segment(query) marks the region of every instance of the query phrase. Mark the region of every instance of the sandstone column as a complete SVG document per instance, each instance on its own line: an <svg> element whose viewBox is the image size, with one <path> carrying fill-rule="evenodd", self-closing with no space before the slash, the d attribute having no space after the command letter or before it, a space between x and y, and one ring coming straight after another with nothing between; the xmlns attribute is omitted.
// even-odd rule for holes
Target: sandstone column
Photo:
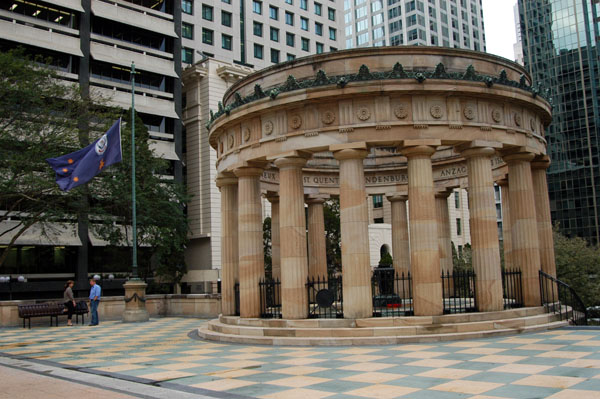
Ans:
<svg viewBox="0 0 600 399"><path fill-rule="evenodd" d="M496 209L494 194L494 184L491 165L491 156L495 154L494 148L488 147L465 148L460 154L466 158L468 171L470 224L473 266L476 276L476 298L478 310L483 312L503 310L503 294Z"/></svg>
<svg viewBox="0 0 600 399"><path fill-rule="evenodd" d="M411 271L413 282L413 294L414 314L418 316L441 315L443 311L441 278L439 256L439 248L437 222L435 212L435 201L431 162L431 157L435 152L435 147L427 145L416 145L403 148L401 152L408 158L408 184L410 233Z"/></svg>
<svg viewBox="0 0 600 399"><path fill-rule="evenodd" d="M546 273L556 277L556 270L553 240L553 235L547 182L546 171L550 164L550 158L546 155L535 159L532 163L532 177L535 200L540 254L541 269Z"/></svg>
<svg viewBox="0 0 600 399"><path fill-rule="evenodd" d="M276 159L275 164L279 169L280 191L280 212L281 264L281 283L282 315L283 319L302 319L307 318L308 306L308 300L307 291L305 286L308 274L308 268L307 249L302 168L307 162L304 158L291 156Z"/></svg>
<svg viewBox="0 0 600 399"><path fill-rule="evenodd" d="M394 269L397 275L401 276L402 274L407 275L410 270L410 260L409 237L406 202L408 199L408 195L395 193L387 195L387 199L391 202L392 234L393 260Z"/></svg>
<svg viewBox="0 0 600 399"><path fill-rule="evenodd" d="M280 246L280 230L279 207L279 197L276 193L271 193L266 196L271 205L271 245L272 279L281 279Z"/></svg>
<svg viewBox="0 0 600 399"><path fill-rule="evenodd" d="M448 205L448 198L452 191L446 191L436 192L435 196L436 206L436 212L438 227L438 235L440 259L440 268L443 273L449 272L452 273L453 267L452 252L451 229L450 219Z"/></svg>
<svg viewBox="0 0 600 399"><path fill-rule="evenodd" d="M238 178L238 241L240 300L240 316L245 318L260 317L260 299L259 282L264 276L264 262L261 195L260 190L260 177L263 171L261 168L251 167L242 167L233 171Z"/></svg>
<svg viewBox="0 0 600 399"><path fill-rule="evenodd" d="M326 243L325 236L324 211L323 205L326 199L324 195L314 196L312 195L307 197L306 202L308 205L308 275L310 279L314 278L327 279L328 274L327 269Z"/></svg>
<svg viewBox="0 0 600 399"><path fill-rule="evenodd" d="M221 196L221 299L222 315L235 315L235 296L234 287L238 270L238 200L238 190L237 179L233 176L223 175L219 175L215 181L220 190Z"/></svg>
<svg viewBox="0 0 600 399"><path fill-rule="evenodd" d="M513 269L514 265L512 259L512 250L511 231L512 227L510 217L510 189L508 183L508 177L499 181L498 183L501 188L502 221L503 248L504 258L504 266L506 270Z"/></svg>
<svg viewBox="0 0 600 399"><path fill-rule="evenodd" d="M372 317L372 303L370 257L369 246L367 196L365 186L363 160L367 155L366 144L361 148L342 148L337 151L333 148L334 156L339 162L340 186L340 216L342 247L342 261L344 309L344 317L349 318L357 318Z"/></svg>
<svg viewBox="0 0 600 399"><path fill-rule="evenodd" d="M540 288L539 281L540 259L537 222L535 204L535 199L531 169L531 161L534 157L533 153L521 152L502 156L508 165L510 192L510 218L512 226L511 236L512 248L512 259L514 267L522 270L523 297L525 306L540 306Z"/></svg>

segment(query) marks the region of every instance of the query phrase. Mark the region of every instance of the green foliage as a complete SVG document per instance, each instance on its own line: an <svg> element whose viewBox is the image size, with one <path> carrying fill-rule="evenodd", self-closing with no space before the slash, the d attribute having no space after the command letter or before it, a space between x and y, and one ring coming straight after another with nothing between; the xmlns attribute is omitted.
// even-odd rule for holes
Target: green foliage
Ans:
<svg viewBox="0 0 600 399"><path fill-rule="evenodd" d="M340 217L339 199L332 199L324 203L324 219L326 238L326 249L328 269L328 273L331 275L342 272L341 253L341 240Z"/></svg>
<svg viewBox="0 0 600 399"><path fill-rule="evenodd" d="M152 260L145 265L145 270L140 270L141 274L158 276L162 282L178 283L186 270L184 254L188 231L187 222L184 212L184 204L187 199L183 185L162 177L167 169L168 165L167 161L156 157L148 144L149 135L147 129L140 118L136 115L135 132L136 177L136 204L137 236L138 246L148 246L152 248ZM114 245L131 244L132 207L131 196L131 113L129 110L123 119L122 132L122 142L123 162L111 166L89 184L91 200L90 218L93 222L91 226L97 234Z"/></svg>
<svg viewBox="0 0 600 399"><path fill-rule="evenodd" d="M563 281L571 286L576 291L583 301L586 306L595 306L600 305L600 247L589 245L587 241L578 237L570 238L563 235L555 227L554 232L554 237L555 255L558 279Z"/></svg>
<svg viewBox="0 0 600 399"><path fill-rule="evenodd" d="M393 259L389 252L385 252L387 253L384 253L379 262L379 267L392 267L393 265Z"/></svg>
<svg viewBox="0 0 600 399"><path fill-rule="evenodd" d="M454 242L452 242L452 249L453 269L461 271L468 270L473 270L472 259L472 252L470 243L465 244L462 249L462 253L459 254L455 246Z"/></svg>
<svg viewBox="0 0 600 399"><path fill-rule="evenodd" d="M265 274L267 278L272 278L272 229L271 225L272 220L271 217L266 217L263 222L263 238L264 254L264 258Z"/></svg>

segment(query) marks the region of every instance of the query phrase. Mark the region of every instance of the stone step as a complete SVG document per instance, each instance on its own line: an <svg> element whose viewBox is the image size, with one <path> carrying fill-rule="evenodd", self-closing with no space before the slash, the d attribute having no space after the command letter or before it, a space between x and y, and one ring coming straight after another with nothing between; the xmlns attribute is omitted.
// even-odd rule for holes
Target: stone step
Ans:
<svg viewBox="0 0 600 399"><path fill-rule="evenodd" d="M356 345L390 345L414 343L421 343L482 338L536 332L567 326L567 321L558 321L554 320L541 324L528 325L521 327L509 327L480 331L426 334L422 335L366 336L361 337L353 336L318 337L278 336L238 335L214 331L210 329L208 324L198 329L198 333L201 338L213 341L249 344L303 346L333 346Z"/></svg>
<svg viewBox="0 0 600 399"><path fill-rule="evenodd" d="M322 328L385 327L408 326L420 325L418 326L487 321L516 318L545 314L544 306L522 308L491 312L463 313L434 316L380 317L382 318L348 319L311 319L293 320L277 319L241 318L237 316L220 316L219 320L224 324L253 327L294 328Z"/></svg>
<svg viewBox="0 0 600 399"><path fill-rule="evenodd" d="M362 337L385 336L417 336L461 333L509 329L517 329L549 323L558 320L558 316L544 313L524 317L472 322L460 322L440 324L410 325L391 326L365 325L361 327L313 327L309 328L303 327L264 327L240 325L235 326L223 323L219 320L213 320L208 323L207 329L215 332L229 335L279 337L296 337L301 338L308 337L312 338L317 337Z"/></svg>

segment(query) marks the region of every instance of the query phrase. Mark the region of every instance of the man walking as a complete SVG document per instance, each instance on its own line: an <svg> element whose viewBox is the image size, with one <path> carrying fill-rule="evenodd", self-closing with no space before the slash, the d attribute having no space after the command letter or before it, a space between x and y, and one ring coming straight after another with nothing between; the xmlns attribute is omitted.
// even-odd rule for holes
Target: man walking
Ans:
<svg viewBox="0 0 600 399"><path fill-rule="evenodd" d="M91 288L89 297L90 301L91 321L90 326L95 326L99 324L98 313L98 307L101 295L101 288L96 282L94 278L90 279L90 284Z"/></svg>

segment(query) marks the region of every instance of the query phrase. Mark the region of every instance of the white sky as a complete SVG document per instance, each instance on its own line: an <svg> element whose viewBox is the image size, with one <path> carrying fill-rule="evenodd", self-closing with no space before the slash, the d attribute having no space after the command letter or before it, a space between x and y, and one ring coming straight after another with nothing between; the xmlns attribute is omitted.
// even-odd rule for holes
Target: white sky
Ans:
<svg viewBox="0 0 600 399"><path fill-rule="evenodd" d="M513 7L517 0L482 0L485 28L487 52L501 56L514 61L514 56L513 45L516 41L516 37L514 15Z"/></svg>

